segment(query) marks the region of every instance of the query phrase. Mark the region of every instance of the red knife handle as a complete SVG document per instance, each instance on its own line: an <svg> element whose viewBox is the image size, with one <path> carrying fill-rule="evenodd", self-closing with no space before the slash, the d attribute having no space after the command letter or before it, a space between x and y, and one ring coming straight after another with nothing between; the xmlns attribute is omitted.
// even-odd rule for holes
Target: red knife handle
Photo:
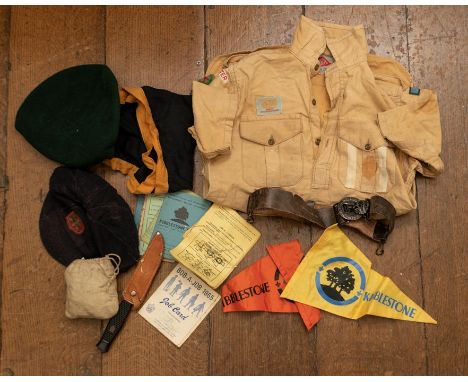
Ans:
<svg viewBox="0 0 468 382"><path fill-rule="evenodd" d="M146 250L144 255L139 262L131 277L128 281L125 289L123 292L123 298L133 304L133 310L138 309L144 301L146 295L151 286L153 280L161 264L164 247L164 240L162 235L158 232L157 232Z"/></svg>

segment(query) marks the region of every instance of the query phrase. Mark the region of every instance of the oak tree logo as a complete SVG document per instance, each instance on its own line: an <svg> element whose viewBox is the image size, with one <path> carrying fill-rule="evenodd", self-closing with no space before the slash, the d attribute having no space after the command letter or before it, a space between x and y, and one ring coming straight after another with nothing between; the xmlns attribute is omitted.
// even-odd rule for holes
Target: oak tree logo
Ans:
<svg viewBox="0 0 468 382"><path fill-rule="evenodd" d="M326 272L326 280L330 283L327 285L321 284L322 289L325 294L332 299L336 301L342 301L346 300L342 296L342 291L348 294L355 289L355 278L352 271L347 265L341 268L335 266L334 269L328 269Z"/></svg>
<svg viewBox="0 0 468 382"><path fill-rule="evenodd" d="M358 262L350 258L342 256L328 258L320 265L315 273L315 287L320 296L328 303L338 306L347 306L354 303L360 299L366 286L366 275L364 270Z"/></svg>
<svg viewBox="0 0 468 382"><path fill-rule="evenodd" d="M171 219L171 220L183 225L187 226L190 225L186 222L187 218L188 220L189 214L186 208L184 207L182 207L174 211L174 214L175 218Z"/></svg>

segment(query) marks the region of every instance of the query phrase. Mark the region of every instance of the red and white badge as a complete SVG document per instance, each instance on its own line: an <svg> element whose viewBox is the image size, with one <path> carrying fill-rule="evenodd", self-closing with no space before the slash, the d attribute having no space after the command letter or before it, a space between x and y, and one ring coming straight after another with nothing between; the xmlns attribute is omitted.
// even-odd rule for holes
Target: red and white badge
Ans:
<svg viewBox="0 0 468 382"><path fill-rule="evenodd" d="M223 69L218 75L221 79L224 82L228 82L229 80L229 76L227 72Z"/></svg>
<svg viewBox="0 0 468 382"><path fill-rule="evenodd" d="M322 54L319 58L320 65L321 67L328 66L335 62L335 60L332 56L328 55Z"/></svg>
<svg viewBox="0 0 468 382"><path fill-rule="evenodd" d="M84 233L85 229L85 225L81 218L80 217L75 211L71 211L65 218L68 229L74 233L78 235L80 235Z"/></svg>

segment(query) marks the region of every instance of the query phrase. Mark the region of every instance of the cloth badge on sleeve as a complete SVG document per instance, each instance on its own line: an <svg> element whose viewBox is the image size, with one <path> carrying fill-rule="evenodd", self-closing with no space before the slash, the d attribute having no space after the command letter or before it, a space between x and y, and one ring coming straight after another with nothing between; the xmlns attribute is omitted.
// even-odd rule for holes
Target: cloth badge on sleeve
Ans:
<svg viewBox="0 0 468 382"><path fill-rule="evenodd" d="M299 312L308 331L319 321L320 313L318 309L301 303L296 303L280 297L280 295L295 271L303 257L299 242L295 240L280 244L267 246L268 256L264 256L223 285L222 292L223 312L246 311L257 311L284 312L288 313Z"/></svg>
<svg viewBox="0 0 468 382"><path fill-rule="evenodd" d="M301 302L350 319L357 319L367 314L395 319L436 324L437 322L409 298L387 277L383 276L371 269L371 262L335 224L327 229L316 243L310 250L287 285L281 297Z"/></svg>
<svg viewBox="0 0 468 382"><path fill-rule="evenodd" d="M229 74L223 69L218 75L224 84L225 83L229 82Z"/></svg>

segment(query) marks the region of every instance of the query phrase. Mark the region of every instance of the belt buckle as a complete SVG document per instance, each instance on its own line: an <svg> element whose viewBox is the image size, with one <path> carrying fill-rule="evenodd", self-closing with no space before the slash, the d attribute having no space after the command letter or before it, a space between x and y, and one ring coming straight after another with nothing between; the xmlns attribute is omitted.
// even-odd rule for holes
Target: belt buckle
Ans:
<svg viewBox="0 0 468 382"><path fill-rule="evenodd" d="M369 209L369 200L361 200L352 197L348 197L343 199L335 205L338 215L343 219L347 221L354 221L359 219L363 216L367 218L368 213Z"/></svg>

